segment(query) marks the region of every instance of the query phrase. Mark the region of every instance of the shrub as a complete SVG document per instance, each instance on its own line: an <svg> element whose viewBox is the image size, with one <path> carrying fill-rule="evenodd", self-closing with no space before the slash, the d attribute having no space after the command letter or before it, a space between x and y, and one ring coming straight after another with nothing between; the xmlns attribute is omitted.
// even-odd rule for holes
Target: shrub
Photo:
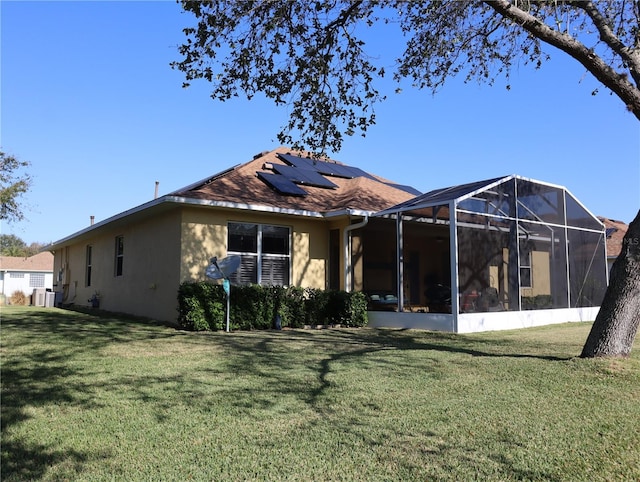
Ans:
<svg viewBox="0 0 640 482"><path fill-rule="evenodd" d="M535 295L537 296L525 297L521 298L522 309L525 310L542 309L553 308L553 298L549 295Z"/></svg>
<svg viewBox="0 0 640 482"><path fill-rule="evenodd" d="M366 325L368 321L367 312L368 301L366 295L362 292L353 292L349 293L347 310L348 314L346 321L346 326L353 327L362 327Z"/></svg>
<svg viewBox="0 0 640 482"><path fill-rule="evenodd" d="M222 286L213 284L208 282L185 282L180 285L178 292L178 323L181 328L198 331L222 329L225 323L226 300Z"/></svg>
<svg viewBox="0 0 640 482"><path fill-rule="evenodd" d="M330 291L326 291L313 288L307 288L305 291L305 312L306 324L311 325L323 325L330 324L329 311L329 307Z"/></svg>
<svg viewBox="0 0 640 482"><path fill-rule="evenodd" d="M294 287L274 287L274 291L278 292L278 303L276 309L276 314L280 314L283 327L301 328L305 325L306 321L305 292L304 288Z"/></svg>
<svg viewBox="0 0 640 482"><path fill-rule="evenodd" d="M10 304L15 305L28 305L29 303L29 297L22 291L18 290L13 293L10 298Z"/></svg>
<svg viewBox="0 0 640 482"><path fill-rule="evenodd" d="M367 321L366 311L367 309L367 299L365 294L361 292L330 291L328 292L327 314L330 324L337 324L348 327L360 327L365 325Z"/></svg>
<svg viewBox="0 0 640 482"><path fill-rule="evenodd" d="M240 330L267 329L275 327L276 317L280 317L281 327L301 327L306 324L313 325L339 324L350 327L364 326L367 321L366 310L367 306L365 294L361 293L349 293L342 291L324 291L319 289L275 286L245 285L247 286L232 286L230 293L230 320L231 328ZM204 282L185 282L180 287L178 293L178 323L182 328L192 330L222 330L226 323L226 295L221 285Z"/></svg>
<svg viewBox="0 0 640 482"><path fill-rule="evenodd" d="M230 318L233 322L234 328L247 330L256 329L267 329L273 327L274 311L274 301L271 295L271 288L259 285L247 285L243 286L235 286L231 287L231 314Z"/></svg>

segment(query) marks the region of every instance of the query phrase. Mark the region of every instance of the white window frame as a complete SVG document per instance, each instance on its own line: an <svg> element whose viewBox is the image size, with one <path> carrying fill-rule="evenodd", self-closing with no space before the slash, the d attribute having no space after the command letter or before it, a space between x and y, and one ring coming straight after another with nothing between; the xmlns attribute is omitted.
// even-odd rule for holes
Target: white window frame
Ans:
<svg viewBox="0 0 640 482"><path fill-rule="evenodd" d="M520 253L519 257L520 269L520 287L523 288L528 289L533 287L533 281L532 258L532 250L528 250L524 253ZM524 284L522 274L523 270L528 271L529 277L528 275L529 280L529 284ZM522 254L526 254L527 258L527 263L523 265Z"/></svg>
<svg viewBox="0 0 640 482"><path fill-rule="evenodd" d="M262 277L263 260L270 258L280 259L285 258L287 263L287 271L288 285L291 284L292 256L292 230L290 226L255 223L239 221L229 221L227 225L227 255L238 255L244 257L252 257L256 259L256 284L264 284ZM230 227L235 224L240 224L253 226L257 226L256 252L244 252L231 250L229 244L229 235ZM263 253L263 236L264 228L269 228L271 227L286 229L288 234L287 236L288 250L286 254Z"/></svg>

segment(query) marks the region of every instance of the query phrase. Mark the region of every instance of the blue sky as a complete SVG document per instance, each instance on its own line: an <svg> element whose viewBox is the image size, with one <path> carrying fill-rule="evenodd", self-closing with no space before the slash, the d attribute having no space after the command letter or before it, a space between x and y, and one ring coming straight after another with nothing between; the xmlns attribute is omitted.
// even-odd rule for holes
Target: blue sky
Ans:
<svg viewBox="0 0 640 482"><path fill-rule="evenodd" d="M1 225L2 234L15 234L27 243L56 241L88 226L92 215L99 221L153 199L156 180L161 196L233 165L250 160L255 153L279 147L275 136L287 119L287 111L259 98L221 103L209 99L209 85L203 81L183 90L181 73L171 70L169 62L180 59L176 49L183 39L182 28L194 22L175 2L38 2L1 0L1 109L0 142L3 151L32 163L33 188L26 198L26 219L21 223ZM522 66L512 76L510 92L500 80L492 87L452 80L435 97L425 91L406 89L398 96L389 84L389 99L376 108L377 124L369 129L367 137L349 137L334 158L402 184L411 185L422 191L513 173L567 187L592 213L630 222L640 207L640 123L624 109L622 102L601 87L598 96L590 95L598 85L576 62L549 48L552 60L538 71ZM370 41L370 54L391 58L401 39L375 38Z"/></svg>

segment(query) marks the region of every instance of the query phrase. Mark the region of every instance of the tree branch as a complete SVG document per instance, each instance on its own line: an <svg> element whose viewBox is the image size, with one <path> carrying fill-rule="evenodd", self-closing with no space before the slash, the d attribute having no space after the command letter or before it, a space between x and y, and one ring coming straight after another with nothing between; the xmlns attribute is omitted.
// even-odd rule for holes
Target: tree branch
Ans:
<svg viewBox="0 0 640 482"><path fill-rule="evenodd" d="M351 3L350 7L348 9L341 11L337 18L330 22L324 29L328 30L332 29L337 26L343 26L355 10L358 9L363 2L363 0L359 0Z"/></svg>
<svg viewBox="0 0 640 482"><path fill-rule="evenodd" d="M592 2L576 1L571 4L585 11L599 31L601 40L604 42L628 64L630 72L635 82L636 86L640 86L640 55L632 48L625 46L614 33L604 17Z"/></svg>
<svg viewBox="0 0 640 482"><path fill-rule="evenodd" d="M534 16L514 6L508 0L485 0L485 3L501 15L514 21L533 36L563 51L578 61L598 80L618 96L626 105L628 109L640 120L640 90L629 81L627 76L616 71L590 49L570 35L561 33L551 28Z"/></svg>

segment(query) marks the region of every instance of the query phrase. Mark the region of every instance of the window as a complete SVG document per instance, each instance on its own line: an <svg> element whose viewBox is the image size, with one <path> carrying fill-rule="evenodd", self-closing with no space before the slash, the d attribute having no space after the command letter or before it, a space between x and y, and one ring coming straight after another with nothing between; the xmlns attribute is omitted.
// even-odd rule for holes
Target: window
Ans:
<svg viewBox="0 0 640 482"><path fill-rule="evenodd" d="M123 236L117 236L115 239L115 265L114 272L115 276L123 276L123 247L124 245Z"/></svg>
<svg viewBox="0 0 640 482"><path fill-rule="evenodd" d="M24 273L12 272L9 273L9 278L13 278L17 279L20 278L24 278Z"/></svg>
<svg viewBox="0 0 640 482"><path fill-rule="evenodd" d="M43 273L31 273L30 275L29 286L31 288L44 288L45 286L45 274Z"/></svg>
<svg viewBox="0 0 640 482"><path fill-rule="evenodd" d="M91 286L92 264L92 246L87 244L86 249L86 265L85 282L85 286L88 286L87 287Z"/></svg>
<svg viewBox="0 0 640 482"><path fill-rule="evenodd" d="M229 223L227 247L229 255L240 255L242 261L239 269L229 277L234 283L241 284L255 283L265 285L278 285L285 286L289 284L290 262L290 229L285 227L244 223Z"/></svg>
<svg viewBox="0 0 640 482"><path fill-rule="evenodd" d="M520 261L520 286L523 288L531 288L532 284L531 253L530 249L521 245L520 254L519 253Z"/></svg>

